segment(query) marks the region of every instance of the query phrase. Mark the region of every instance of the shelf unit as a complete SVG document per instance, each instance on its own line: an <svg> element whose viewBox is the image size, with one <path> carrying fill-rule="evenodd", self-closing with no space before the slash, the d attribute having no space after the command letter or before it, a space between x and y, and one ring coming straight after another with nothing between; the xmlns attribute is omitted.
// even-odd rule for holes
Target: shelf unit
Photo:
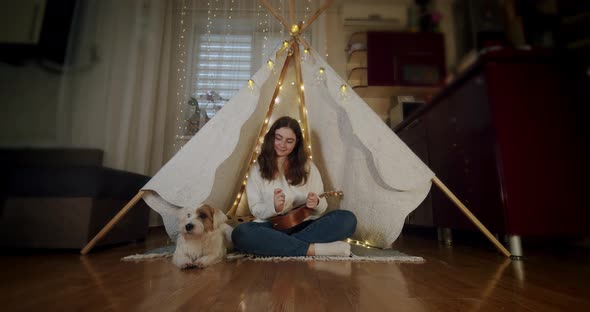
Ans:
<svg viewBox="0 0 590 312"><path fill-rule="evenodd" d="M397 84L393 81L377 85L371 83L370 75L388 70L384 68L375 66L371 67L369 59L373 56L373 59L384 56L369 49L374 43L369 42L368 36L371 32L356 32L351 35L347 47L348 56L346 68L347 82L361 98L363 98L376 113L392 128L403 119L401 108L397 107L396 96L412 96L418 99L428 99L440 90L440 85L425 85ZM409 36L424 37L420 34L383 32L372 32L380 35L396 34L404 38ZM396 42L388 42L390 46ZM395 55L390 55L391 58L395 58Z"/></svg>
<svg viewBox="0 0 590 312"><path fill-rule="evenodd" d="M427 98L437 93L440 89L440 87L423 87L415 86L417 87L407 86L374 86L358 85L353 87L353 88L358 95L363 98L390 98L394 96L399 96L406 95L413 96L419 98Z"/></svg>

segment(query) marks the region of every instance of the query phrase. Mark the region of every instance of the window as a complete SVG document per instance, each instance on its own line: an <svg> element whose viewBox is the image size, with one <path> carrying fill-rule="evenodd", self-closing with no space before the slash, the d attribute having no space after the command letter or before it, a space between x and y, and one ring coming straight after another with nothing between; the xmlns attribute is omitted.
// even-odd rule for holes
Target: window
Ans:
<svg viewBox="0 0 590 312"><path fill-rule="evenodd" d="M228 20L213 20L209 24L205 24L210 18L201 17L194 27L195 36L188 51L193 55L189 65L191 73L189 80L190 90L188 95L187 104L180 112L184 121L179 128L180 132L177 136L177 139L185 142L198 132L247 82L252 76L269 59L274 59L274 54L280 47L282 40L286 39L282 31L274 31L263 22L258 22L252 17L233 18L230 24L225 24Z"/></svg>
<svg viewBox="0 0 590 312"><path fill-rule="evenodd" d="M208 118L211 118L224 104L228 100L239 90L252 75L252 35L208 35L204 34L199 36L198 56L195 74L195 95L199 102L199 107L205 110Z"/></svg>
<svg viewBox="0 0 590 312"><path fill-rule="evenodd" d="M271 35L267 33L256 33L252 34L237 34L233 35L219 34L199 34L195 54L195 63L193 77L193 91L189 103L196 108L189 112L190 116L185 117L187 122L182 138L189 138L193 135L224 106L226 102L238 92L265 61L264 57L270 58L271 54L277 49L282 39L279 35Z"/></svg>
<svg viewBox="0 0 590 312"><path fill-rule="evenodd" d="M274 59L274 54L280 47L282 40L287 39L288 35L278 21L257 1L215 1L196 1L179 11L180 25L186 22L187 27L181 26L182 32L177 34L184 39L179 57L183 58L188 54L182 71L189 75L179 77L185 84L180 84L181 94L177 118L178 130L174 147L181 147L189 140L226 104L269 59ZM309 1L298 3L298 9L301 15L297 20L307 20L314 6ZM278 10L284 15L286 11L282 10Z"/></svg>

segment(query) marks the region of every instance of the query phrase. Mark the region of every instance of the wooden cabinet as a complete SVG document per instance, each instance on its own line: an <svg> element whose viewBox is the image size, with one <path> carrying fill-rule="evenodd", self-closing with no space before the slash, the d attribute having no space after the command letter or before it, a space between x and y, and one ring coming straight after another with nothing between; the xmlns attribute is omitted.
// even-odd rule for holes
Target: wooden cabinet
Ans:
<svg viewBox="0 0 590 312"><path fill-rule="evenodd" d="M445 64L443 38L442 34L438 33L379 32L360 32L352 34L348 45L347 82L359 96L363 98L376 113L385 121L389 120L389 126L395 126L399 122L401 109L394 110L397 100L391 97L404 96L412 96L418 99L430 98L439 91L445 74ZM396 117L391 118L392 114Z"/></svg>
<svg viewBox="0 0 590 312"><path fill-rule="evenodd" d="M432 102L394 129L399 136L420 158L425 159L432 170L491 232L513 235L552 235L563 236L580 235L588 232L590 215L584 192L588 175L587 154L582 147L586 143L577 121L576 112L571 104L585 99L574 97L575 93L565 91L566 80L559 80L561 67L552 54L521 51L496 51L481 56L478 62L434 98ZM476 229L439 189L433 186L431 193L434 226L472 230Z"/></svg>
<svg viewBox="0 0 590 312"><path fill-rule="evenodd" d="M395 86L416 87L437 87L441 85L446 74L445 65L444 40L441 33L378 32L363 32L353 34L349 41L348 48L349 56L347 65L348 83L354 87L391 87Z"/></svg>
<svg viewBox="0 0 590 312"><path fill-rule="evenodd" d="M445 59L443 34L437 33L379 32L367 32L367 79L368 85L381 86L436 86L441 84L445 76Z"/></svg>

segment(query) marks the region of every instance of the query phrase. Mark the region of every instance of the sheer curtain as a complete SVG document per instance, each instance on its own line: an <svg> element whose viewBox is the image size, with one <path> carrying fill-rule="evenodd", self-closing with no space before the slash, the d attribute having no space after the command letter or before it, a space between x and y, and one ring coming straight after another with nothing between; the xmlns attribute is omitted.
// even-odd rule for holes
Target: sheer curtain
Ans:
<svg viewBox="0 0 590 312"><path fill-rule="evenodd" d="M272 58L280 42L289 35L270 13L256 0L79 0L70 41L67 64L61 85L57 116L58 141L61 146L98 148L105 152L104 166L149 175L154 174L217 112L263 63ZM317 0L297 0L296 20L306 21L319 5ZM272 6L288 20L289 0L270 0ZM160 224L159 217L152 213L150 224Z"/></svg>
<svg viewBox="0 0 590 312"><path fill-rule="evenodd" d="M173 133L173 128L167 128L168 103L172 100L175 86L171 69L174 34L174 15L176 9L174 1L146 0L141 1L95 0L82 0L79 4L72 29L68 59L69 66L63 79L58 113L59 139L61 144L67 146L100 148L105 152L104 166L146 174L156 173L165 158L166 140L167 133Z"/></svg>
<svg viewBox="0 0 590 312"><path fill-rule="evenodd" d="M179 45L187 52L178 56L185 56L186 66L177 69L182 72L186 69L185 84L181 90L182 94L177 104L177 132L173 148L175 152L179 149L224 106L225 102L233 96L264 63L273 58L282 41L288 37L288 33L278 21L258 0L241 1L233 0L213 0L205 1L193 0L183 2L181 25L186 25L180 31L184 34ZM295 1L296 21L305 21L313 14L318 5L318 0ZM289 0L275 0L269 1L275 10L289 20ZM309 43L311 35L309 31L305 36Z"/></svg>
<svg viewBox="0 0 590 312"><path fill-rule="evenodd" d="M281 41L289 35L273 16L256 0L80 0L72 30L68 59L69 66L62 81L57 118L59 143L64 146L100 148L105 152L105 166L150 175L155 174L224 104L264 62L272 58ZM318 7L319 0L297 0L296 5L296 21L306 21ZM270 0L271 5L289 21L289 0ZM306 36L311 44L311 29Z"/></svg>

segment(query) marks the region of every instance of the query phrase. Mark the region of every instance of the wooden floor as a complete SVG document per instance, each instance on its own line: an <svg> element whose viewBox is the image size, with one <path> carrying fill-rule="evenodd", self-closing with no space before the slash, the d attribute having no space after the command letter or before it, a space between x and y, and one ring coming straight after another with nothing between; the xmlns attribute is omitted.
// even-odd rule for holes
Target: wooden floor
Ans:
<svg viewBox="0 0 590 312"><path fill-rule="evenodd" d="M396 248L410 254L425 257L426 263L421 264L326 262L295 262L267 263L240 261L222 263L203 270L179 271L167 258L136 263L120 262L121 257L164 245L167 239L161 230L154 230L145 243L97 250L84 257L72 252L60 252L11 255L2 255L0 261L0 310L5 311L202 311L590 311L590 252L586 249L563 249L559 251L528 251L524 261L512 261L503 257L487 244L455 244L452 248L438 244L435 238L404 234L396 243Z"/></svg>

